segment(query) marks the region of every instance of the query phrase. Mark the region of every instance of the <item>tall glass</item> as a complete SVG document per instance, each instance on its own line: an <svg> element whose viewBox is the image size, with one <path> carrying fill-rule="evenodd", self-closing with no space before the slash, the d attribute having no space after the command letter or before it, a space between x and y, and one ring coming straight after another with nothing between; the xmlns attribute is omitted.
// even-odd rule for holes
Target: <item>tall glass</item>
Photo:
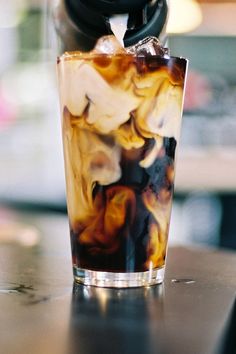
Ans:
<svg viewBox="0 0 236 354"><path fill-rule="evenodd" d="M128 54L83 54L74 52L64 54L58 61L58 70L60 93L68 211L72 252L73 268L75 281L90 285L109 287L128 287L145 286L163 282L174 182L175 158L181 123L184 86L187 62L182 58L162 58L157 56L139 57Z"/></svg>

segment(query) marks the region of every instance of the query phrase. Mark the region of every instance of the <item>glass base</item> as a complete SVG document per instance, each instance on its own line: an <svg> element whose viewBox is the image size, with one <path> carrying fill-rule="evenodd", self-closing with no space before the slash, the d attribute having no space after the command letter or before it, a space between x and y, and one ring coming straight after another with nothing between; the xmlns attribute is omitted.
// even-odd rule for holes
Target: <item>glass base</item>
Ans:
<svg viewBox="0 0 236 354"><path fill-rule="evenodd" d="M109 272L95 271L77 268L76 266L73 266L73 270L74 278L76 282L81 284L100 287L115 288L145 287L148 286L162 283L164 279L164 267L150 270L145 272L137 272L123 273Z"/></svg>

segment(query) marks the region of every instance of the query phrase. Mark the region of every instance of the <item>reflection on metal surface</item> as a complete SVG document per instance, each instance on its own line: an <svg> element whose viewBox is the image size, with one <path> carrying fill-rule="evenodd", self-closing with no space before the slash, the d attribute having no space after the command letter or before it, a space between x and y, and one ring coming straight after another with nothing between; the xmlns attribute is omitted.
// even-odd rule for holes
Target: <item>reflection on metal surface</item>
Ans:
<svg viewBox="0 0 236 354"><path fill-rule="evenodd" d="M106 298L107 300L118 299L145 299L150 297L156 297L161 298L163 294L163 286L164 285L160 284L156 286L152 286L140 288L122 289L108 288L104 288L89 286L84 286L74 283L73 292L74 297L76 298L77 294L81 292L83 293L85 298L90 299L95 299L99 302L104 300L100 300Z"/></svg>
<svg viewBox="0 0 236 354"><path fill-rule="evenodd" d="M217 344L217 347L215 353L218 354L235 354L236 352L236 335L235 337L236 329L236 302L235 300L228 319L226 323L225 328L223 335L220 339L220 343Z"/></svg>
<svg viewBox="0 0 236 354"><path fill-rule="evenodd" d="M74 283L73 292L73 301L77 307L82 299L83 300L92 302L96 302L97 305L101 314L106 314L107 308L110 303L116 302L120 303L132 300L135 301L138 299L143 301L146 299L156 298L161 299L163 296L164 289L162 284L155 286L139 288L124 289L104 288L89 286L85 286Z"/></svg>
<svg viewBox="0 0 236 354"><path fill-rule="evenodd" d="M152 348L158 344L157 353L162 353L163 343L162 341L164 328L164 322L163 317L164 309L163 304L164 284L149 287L125 289L103 288L79 285L75 283L73 290L71 308L70 331L70 346L67 351L70 353L78 352L81 350L89 354L93 354L97 352L118 354L130 352L131 348L133 353L150 353Z"/></svg>
<svg viewBox="0 0 236 354"><path fill-rule="evenodd" d="M0 283L0 294L13 294L11 293L19 294L28 294L35 289L31 286L27 286L23 284L5 283Z"/></svg>
<svg viewBox="0 0 236 354"><path fill-rule="evenodd" d="M181 279L172 279L171 282L174 283L178 283L191 284L196 282L196 281L192 279L182 278L183 279L179 278Z"/></svg>
<svg viewBox="0 0 236 354"><path fill-rule="evenodd" d="M32 285L28 285L12 283L0 283L0 295L7 294L24 294L28 295L32 293L30 292L34 290L34 289Z"/></svg>
<svg viewBox="0 0 236 354"><path fill-rule="evenodd" d="M40 292L35 288L31 285L20 284L16 283L5 282L1 282L0 285L0 295L7 295L12 294L19 295L23 295L20 302L23 305L35 305L52 300L59 300L64 298L68 296L68 293L61 295L53 295L53 296L47 292Z"/></svg>
<svg viewBox="0 0 236 354"><path fill-rule="evenodd" d="M37 296L33 294L32 294L27 301L27 302L24 303L24 305L35 305L45 302L49 301L51 299L50 296Z"/></svg>

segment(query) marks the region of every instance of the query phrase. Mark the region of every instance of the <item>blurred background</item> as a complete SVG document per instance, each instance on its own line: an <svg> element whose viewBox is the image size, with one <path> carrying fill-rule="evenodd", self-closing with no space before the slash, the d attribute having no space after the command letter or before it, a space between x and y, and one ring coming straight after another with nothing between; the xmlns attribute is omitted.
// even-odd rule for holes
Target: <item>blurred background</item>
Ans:
<svg viewBox="0 0 236 354"><path fill-rule="evenodd" d="M235 24L236 2L219 0L169 0L170 15L167 27L168 35L168 44L171 54L186 57L190 61L182 128L176 175L176 190L171 222L170 241L174 244L185 244L206 245L236 249L236 58L236 28ZM52 10L55 5L53 0L0 0L0 170L0 219L5 204L30 208L66 212L63 162L59 107L56 76L56 60L58 44L52 20Z"/></svg>

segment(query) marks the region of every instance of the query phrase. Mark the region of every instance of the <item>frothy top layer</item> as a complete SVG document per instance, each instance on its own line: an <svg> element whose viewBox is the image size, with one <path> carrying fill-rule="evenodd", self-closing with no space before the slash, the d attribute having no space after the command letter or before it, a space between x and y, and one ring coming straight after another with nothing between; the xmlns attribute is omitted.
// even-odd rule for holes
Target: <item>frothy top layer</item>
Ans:
<svg viewBox="0 0 236 354"><path fill-rule="evenodd" d="M153 55L161 57L170 58L168 49L163 47L161 43L157 38L153 37L148 37L139 42L133 46L128 47L124 48L118 39L113 35L107 35L99 38L93 50L89 52L84 53L79 51L69 53L71 55L88 54L86 55L103 54L115 55L120 54L131 54L137 56L148 56ZM68 56L68 52L64 54Z"/></svg>
<svg viewBox="0 0 236 354"><path fill-rule="evenodd" d="M67 53L62 57L59 63L61 96L63 106L66 106L73 116L81 117L86 110L86 123L89 129L101 134L108 134L128 122L134 111L137 125L144 137L149 137L157 134L163 137L178 137L179 120L182 112L182 98L186 65L186 61L182 59L156 56L136 56L132 54L127 54L121 46L117 44L116 54L112 53L106 55L98 51L99 46L90 53L83 54L79 52Z"/></svg>

